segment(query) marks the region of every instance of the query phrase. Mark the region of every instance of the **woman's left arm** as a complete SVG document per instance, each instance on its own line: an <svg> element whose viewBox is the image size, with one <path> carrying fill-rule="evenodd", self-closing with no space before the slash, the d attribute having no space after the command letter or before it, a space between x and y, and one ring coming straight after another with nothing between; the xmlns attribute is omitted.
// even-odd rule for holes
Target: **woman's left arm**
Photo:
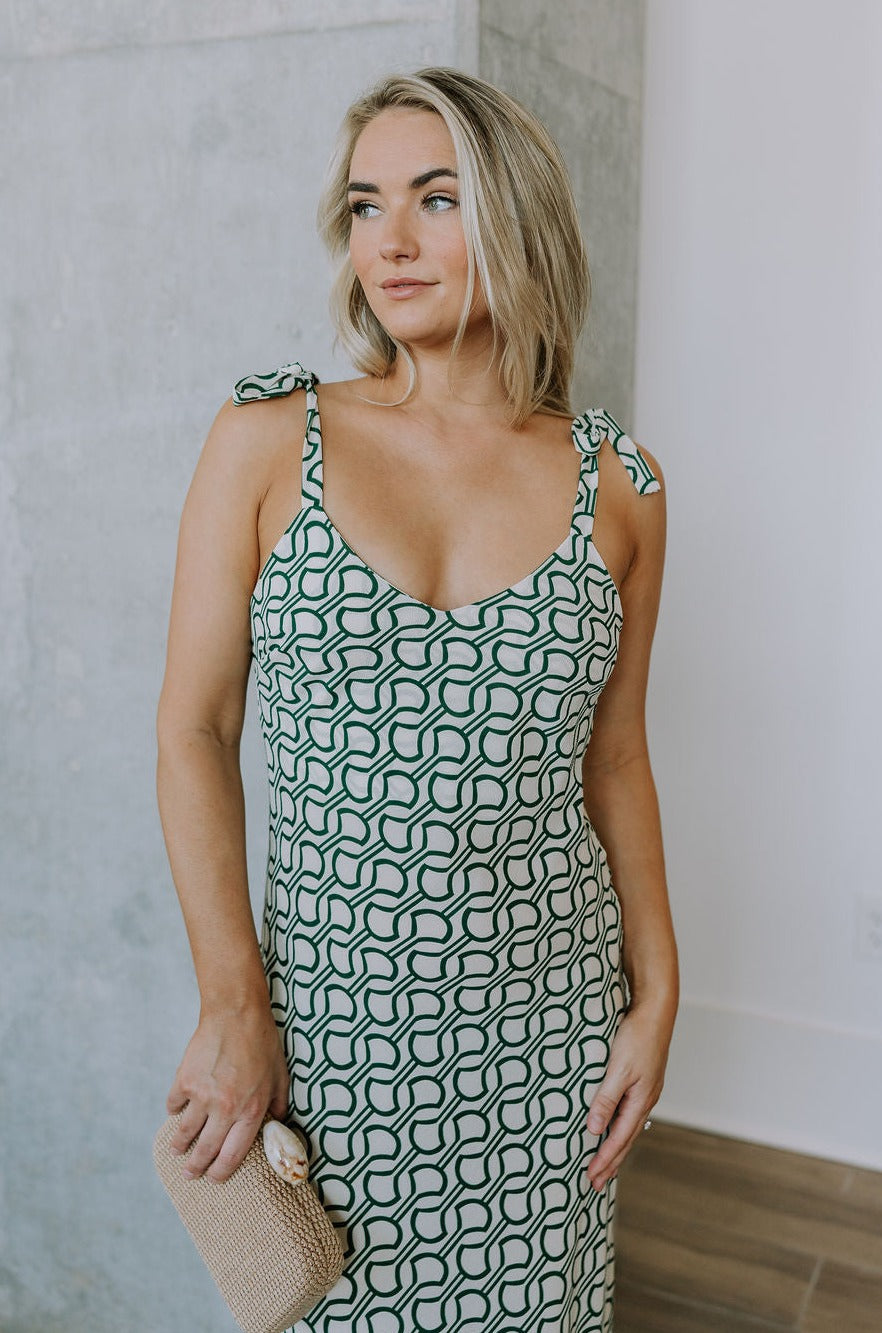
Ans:
<svg viewBox="0 0 882 1333"><path fill-rule="evenodd" d="M585 810L606 853L622 916L623 964L631 999L613 1042L605 1075L592 1100L587 1125L592 1135L610 1131L593 1156L587 1170L591 1185L598 1191L615 1176L660 1095L679 998L678 958L667 892L659 808L649 759L645 722L645 703L651 647L659 608L665 547L666 513L664 483L658 462L641 446L641 451L661 484L660 491L642 495L630 486L625 518L632 540L632 559L620 588L623 619L616 664L596 706L593 730L583 766Z"/></svg>

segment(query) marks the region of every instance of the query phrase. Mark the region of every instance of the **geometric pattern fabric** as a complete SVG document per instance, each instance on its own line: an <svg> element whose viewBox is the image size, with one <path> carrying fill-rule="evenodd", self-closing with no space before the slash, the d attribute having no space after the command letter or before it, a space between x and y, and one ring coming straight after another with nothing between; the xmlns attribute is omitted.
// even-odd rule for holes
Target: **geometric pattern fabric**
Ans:
<svg viewBox="0 0 882 1333"><path fill-rule="evenodd" d="M512 586L466 606L442 611L405 594L365 564L331 523L322 506L322 437L314 374L295 361L236 383L235 404L306 390L301 508L267 560L250 600L253 660L269 776L270 828L262 948L272 1002L291 1074L291 1116L308 1140L311 1178L345 1245L345 1272L294 1333L608 1333L612 1329L615 1179L596 1195L584 1171L597 1142L584 1123L627 1000L621 961L621 916L605 853L584 810L580 772L597 701L614 666L623 616L618 591L592 541L600 445L607 436L640 493L660 487L633 441L604 409L590 409L572 421L572 440L582 459L569 536L536 570Z"/></svg>

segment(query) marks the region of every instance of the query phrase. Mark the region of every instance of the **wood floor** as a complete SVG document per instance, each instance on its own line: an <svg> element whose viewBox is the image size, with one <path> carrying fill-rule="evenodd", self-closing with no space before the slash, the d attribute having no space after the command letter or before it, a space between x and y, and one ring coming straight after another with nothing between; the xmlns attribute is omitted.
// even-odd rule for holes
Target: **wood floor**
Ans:
<svg viewBox="0 0 882 1333"><path fill-rule="evenodd" d="M615 1333L784 1333L882 1333L882 1174L654 1121L620 1170L617 1189Z"/></svg>

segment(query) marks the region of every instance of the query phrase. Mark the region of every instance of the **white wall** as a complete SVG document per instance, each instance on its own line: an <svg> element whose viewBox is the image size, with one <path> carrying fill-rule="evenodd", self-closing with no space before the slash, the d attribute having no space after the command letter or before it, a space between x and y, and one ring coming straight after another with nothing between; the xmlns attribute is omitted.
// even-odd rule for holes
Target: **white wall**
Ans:
<svg viewBox="0 0 882 1333"><path fill-rule="evenodd" d="M669 881L681 950L683 1001L660 1113L682 1123L882 1168L882 963L857 956L855 896L882 894L878 833L882 792L882 604L878 534L882 482L882 5L864 0L649 0L646 39L641 239L634 436L659 455L668 486L669 550L651 683L650 736L664 824Z"/></svg>

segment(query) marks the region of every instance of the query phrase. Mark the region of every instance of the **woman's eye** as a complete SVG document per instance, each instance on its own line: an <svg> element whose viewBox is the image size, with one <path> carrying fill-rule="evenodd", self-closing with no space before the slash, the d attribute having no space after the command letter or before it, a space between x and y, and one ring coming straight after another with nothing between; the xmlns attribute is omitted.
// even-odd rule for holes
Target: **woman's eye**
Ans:
<svg viewBox="0 0 882 1333"><path fill-rule="evenodd" d="M423 198L422 203L430 212L445 211L458 206L458 201L451 197L436 193ZM377 205L367 200L354 201L349 206L349 211L355 216L361 218L371 216L363 210L377 209Z"/></svg>
<svg viewBox="0 0 882 1333"><path fill-rule="evenodd" d="M361 210L365 208L372 208L377 207L369 201L364 200L352 203L349 207L351 213L358 217L362 217L365 216Z"/></svg>

